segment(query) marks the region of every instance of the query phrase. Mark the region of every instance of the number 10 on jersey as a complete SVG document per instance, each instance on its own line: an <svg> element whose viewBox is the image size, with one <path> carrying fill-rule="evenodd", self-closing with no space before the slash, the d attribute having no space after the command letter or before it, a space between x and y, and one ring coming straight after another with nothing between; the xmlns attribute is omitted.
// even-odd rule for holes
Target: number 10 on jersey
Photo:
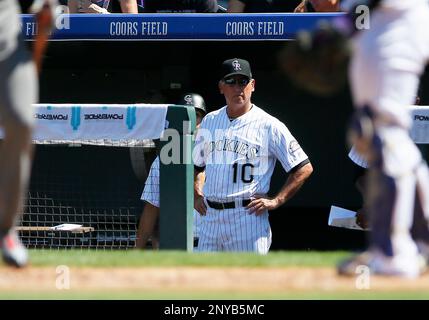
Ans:
<svg viewBox="0 0 429 320"><path fill-rule="evenodd" d="M242 183L250 183L252 182L254 178L253 171L254 165L250 163L246 163L242 165L238 164L239 163L234 163L233 166L233 183L237 183L238 176L240 175Z"/></svg>

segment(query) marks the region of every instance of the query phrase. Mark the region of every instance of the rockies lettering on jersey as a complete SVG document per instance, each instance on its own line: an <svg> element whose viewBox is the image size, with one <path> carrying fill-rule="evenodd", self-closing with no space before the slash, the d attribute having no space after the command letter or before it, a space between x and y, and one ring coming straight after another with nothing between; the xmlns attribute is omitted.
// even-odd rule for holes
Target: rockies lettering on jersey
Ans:
<svg viewBox="0 0 429 320"><path fill-rule="evenodd" d="M215 151L230 151L236 153L240 155L246 156L247 159L254 159L257 155L259 151L259 146L250 146L248 143L236 140L226 139L210 142L205 144L205 152L208 156L209 154Z"/></svg>

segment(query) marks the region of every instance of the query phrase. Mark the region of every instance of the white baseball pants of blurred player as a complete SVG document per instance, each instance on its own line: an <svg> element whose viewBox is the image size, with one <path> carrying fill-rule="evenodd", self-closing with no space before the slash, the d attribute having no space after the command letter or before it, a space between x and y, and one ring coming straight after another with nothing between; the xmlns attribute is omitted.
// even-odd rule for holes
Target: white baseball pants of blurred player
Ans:
<svg viewBox="0 0 429 320"><path fill-rule="evenodd" d="M428 197L429 189L421 187L428 184L429 178L426 165L423 161L420 152L408 134L411 122L408 106L413 104L418 88L419 78L424 69L429 53L429 8L426 0L394 1L385 0L375 12L371 12L370 29L359 32L354 40L354 53L350 67L350 79L355 108L368 108L374 131L367 157L370 161L370 169L366 197L370 212L372 233L370 240L370 250L380 251L389 261L392 272L412 276L418 275L418 250L410 235L416 198L420 202L425 216L429 218Z"/></svg>

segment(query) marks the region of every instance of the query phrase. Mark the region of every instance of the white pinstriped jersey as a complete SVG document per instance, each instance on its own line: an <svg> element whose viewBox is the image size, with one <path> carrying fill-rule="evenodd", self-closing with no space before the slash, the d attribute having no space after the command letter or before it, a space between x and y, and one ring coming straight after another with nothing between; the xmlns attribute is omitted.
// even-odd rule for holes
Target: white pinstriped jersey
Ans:
<svg viewBox="0 0 429 320"><path fill-rule="evenodd" d="M256 194L266 194L269 190L270 182L277 158L287 172L308 158L297 141L284 124L255 105L252 109L240 117L230 121L224 107L205 116L197 133L194 155L194 164L198 167L205 167L206 180L203 191L207 199L217 201L230 201L238 198L249 199Z"/></svg>
<svg viewBox="0 0 429 320"><path fill-rule="evenodd" d="M357 151L353 145L348 155L349 158L357 165L363 168L368 168L368 163L364 156L360 155Z"/></svg>
<svg viewBox="0 0 429 320"><path fill-rule="evenodd" d="M198 251L248 251L264 254L268 253L272 238L267 211L259 215L249 214L248 210L243 206L240 200L249 199L257 195L262 195L268 192L276 160L277 158L287 172L308 159L303 150L284 124L253 104L252 109L242 116L231 121L227 115L225 107L206 115L202 122L197 134L194 152L194 164L198 167L205 167L206 180L204 185L203 192L206 200L221 202L235 202L235 208L219 210L211 208L207 203L207 214L201 217Z"/></svg>
<svg viewBox="0 0 429 320"><path fill-rule="evenodd" d="M160 208L160 195L159 197L160 191L159 187L160 175L160 164L159 157L156 157L151 166L149 174L146 181L144 189L142 194L141 199L148 202L154 206ZM200 214L194 209L193 216L193 233L194 237L198 237L199 235Z"/></svg>

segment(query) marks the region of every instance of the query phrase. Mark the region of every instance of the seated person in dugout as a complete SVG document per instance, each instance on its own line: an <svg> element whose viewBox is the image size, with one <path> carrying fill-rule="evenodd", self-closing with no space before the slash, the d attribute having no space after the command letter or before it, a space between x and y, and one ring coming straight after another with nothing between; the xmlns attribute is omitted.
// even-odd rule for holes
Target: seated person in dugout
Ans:
<svg viewBox="0 0 429 320"><path fill-rule="evenodd" d="M160 160L158 156L154 161L150 169L149 175L146 181L143 193L141 199L145 201L145 206L139 222L137 233L136 247L142 249L146 248L149 240L151 240L152 248L157 250L159 247L159 227L158 225L160 208L159 193L159 180ZM191 105L195 107L196 114L197 129L206 113L206 108L204 100L200 95L193 93L189 94L185 94L179 102L178 105ZM194 210L193 235L194 233L194 245L198 242L200 218L200 214ZM204 176L201 176L198 182L201 186L204 182Z"/></svg>

